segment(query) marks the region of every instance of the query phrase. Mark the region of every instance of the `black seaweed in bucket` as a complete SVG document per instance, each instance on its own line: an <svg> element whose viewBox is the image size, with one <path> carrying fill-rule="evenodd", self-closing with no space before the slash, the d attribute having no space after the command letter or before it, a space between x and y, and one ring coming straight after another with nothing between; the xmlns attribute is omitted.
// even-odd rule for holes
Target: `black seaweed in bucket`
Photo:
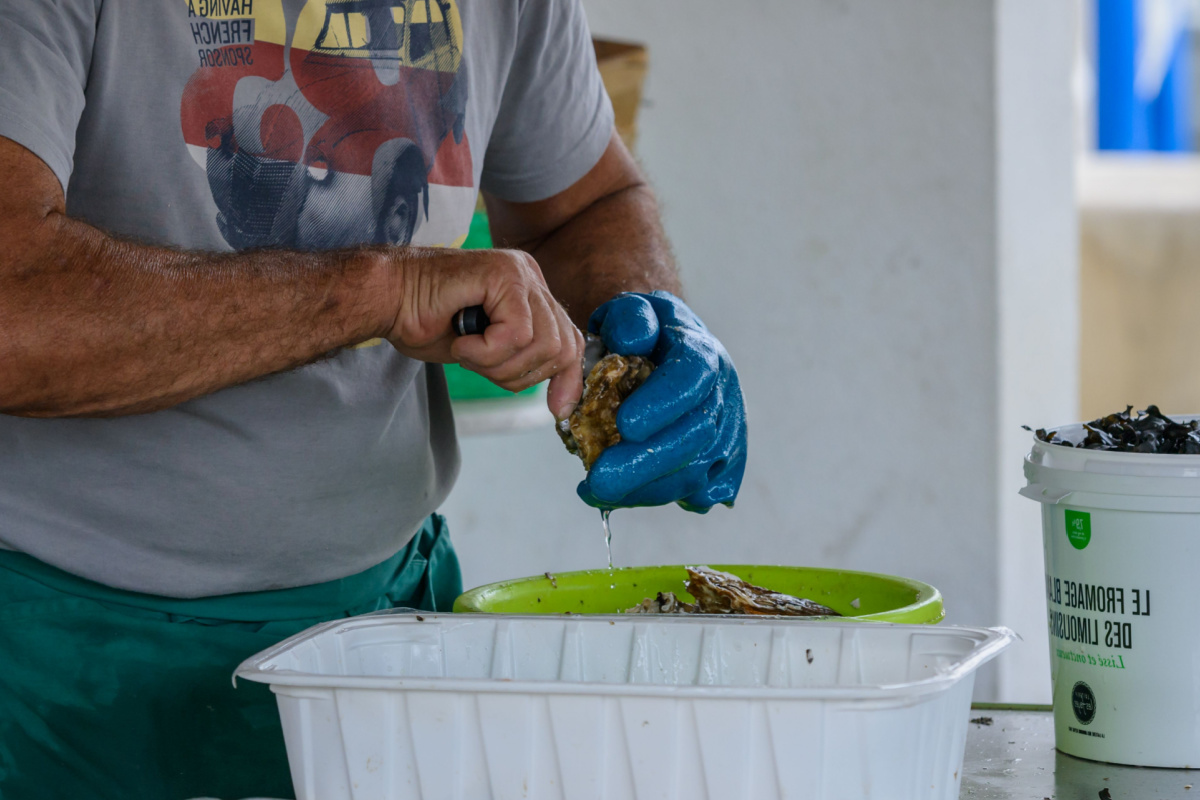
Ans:
<svg viewBox="0 0 1200 800"><path fill-rule="evenodd" d="M1082 424L1085 435L1081 441L1074 442L1061 436L1056 430L1038 429L1035 434L1039 440L1052 444L1077 448L1110 451L1167 454L1200 454L1200 420L1181 422L1173 420L1162 413L1156 405L1150 405L1143 411L1133 412L1133 406L1128 406L1124 412L1119 412Z"/></svg>

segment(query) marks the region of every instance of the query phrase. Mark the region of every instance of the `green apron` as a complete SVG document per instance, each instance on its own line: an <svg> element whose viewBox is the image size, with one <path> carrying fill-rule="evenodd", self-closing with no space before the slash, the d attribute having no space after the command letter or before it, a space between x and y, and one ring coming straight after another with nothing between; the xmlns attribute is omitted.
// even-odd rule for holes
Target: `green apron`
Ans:
<svg viewBox="0 0 1200 800"><path fill-rule="evenodd" d="M373 568L341 580L292 589L187 600L159 597L118 590L78 578L24 555L0 550L0 800L181 800L196 798L294 797L275 699L266 686L242 680L234 689L231 674L243 659L319 622L395 607L448 611L462 587L459 566L442 517L434 515L405 549Z"/></svg>

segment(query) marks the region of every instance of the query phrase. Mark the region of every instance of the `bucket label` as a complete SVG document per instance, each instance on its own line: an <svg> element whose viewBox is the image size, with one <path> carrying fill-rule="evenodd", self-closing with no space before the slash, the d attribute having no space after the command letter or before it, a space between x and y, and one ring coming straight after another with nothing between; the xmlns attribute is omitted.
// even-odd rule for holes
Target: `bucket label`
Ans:
<svg viewBox="0 0 1200 800"><path fill-rule="evenodd" d="M1109 655L1113 651L1129 651L1134 649L1134 621L1151 616L1151 590L1147 588L1133 588L1090 583L1063 578L1046 573L1049 632L1053 638L1078 645L1102 647L1109 652L1093 655L1061 649L1057 651L1058 657L1069 661L1114 669L1126 669L1122 655Z"/></svg>
<svg viewBox="0 0 1200 800"><path fill-rule="evenodd" d="M1091 530L1090 513L1065 509L1065 523L1067 538L1075 549L1081 550L1087 547L1091 537Z"/></svg>

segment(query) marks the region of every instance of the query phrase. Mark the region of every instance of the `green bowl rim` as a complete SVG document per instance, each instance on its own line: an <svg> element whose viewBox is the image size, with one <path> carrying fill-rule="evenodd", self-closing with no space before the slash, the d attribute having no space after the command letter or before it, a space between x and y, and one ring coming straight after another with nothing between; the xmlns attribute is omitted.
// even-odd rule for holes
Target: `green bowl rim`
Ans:
<svg viewBox="0 0 1200 800"><path fill-rule="evenodd" d="M943 620L946 614L941 593L936 587L918 580L880 573L832 568L777 564L712 564L711 568L736 574L741 569L800 569L812 572L879 579L914 590L917 596L912 603L895 609L858 616L844 617L848 619L888 621L898 615L911 616L934 608L938 608L937 617L926 624L934 624ZM538 575L506 580L483 585L465 591L454 601L453 611L457 613L502 613L481 611L478 600L497 591L524 584L539 582L548 582L547 573ZM624 571L658 569L685 569L687 565L655 565L636 567L621 567L610 571L605 568L552 573L555 577L600 576Z"/></svg>

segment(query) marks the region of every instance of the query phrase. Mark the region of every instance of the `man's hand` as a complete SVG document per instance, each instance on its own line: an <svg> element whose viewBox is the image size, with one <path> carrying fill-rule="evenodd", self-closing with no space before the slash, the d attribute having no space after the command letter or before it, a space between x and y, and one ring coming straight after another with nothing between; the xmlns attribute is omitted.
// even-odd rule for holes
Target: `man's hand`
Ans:
<svg viewBox="0 0 1200 800"><path fill-rule="evenodd" d="M723 346L683 302L665 291L646 294L623 293L596 310L589 322L589 330L600 335L610 352L648 357L657 365L653 374L618 408L617 425L622 441L603 452L577 491L589 505L604 508L660 505L676 502L685 509L704 513L717 503L733 506L745 469L747 439L744 403L735 368Z"/></svg>
<svg viewBox="0 0 1200 800"><path fill-rule="evenodd" d="M399 351L415 359L436 362L456 362L514 393L549 379L547 404L559 420L568 416L579 399L582 389L583 336L551 293L534 258L526 253L514 250L435 251L412 249L401 258L401 267L396 273L397 312L388 338ZM455 337L449 322L460 308L482 305L491 322L482 335Z"/></svg>
<svg viewBox="0 0 1200 800"><path fill-rule="evenodd" d="M716 503L732 504L740 487L746 459L746 424L742 395L732 362L721 344L677 297L679 282L652 192L625 146L614 132L603 158L581 180L552 198L532 203L514 203L486 196L494 240L535 255L554 294L568 308L574 320L601 334L609 351L627 355L648 355L658 366L647 382L629 397L618 412L617 426L624 441L603 452L578 492L587 503L601 508L678 503L685 508L703 513Z"/></svg>

